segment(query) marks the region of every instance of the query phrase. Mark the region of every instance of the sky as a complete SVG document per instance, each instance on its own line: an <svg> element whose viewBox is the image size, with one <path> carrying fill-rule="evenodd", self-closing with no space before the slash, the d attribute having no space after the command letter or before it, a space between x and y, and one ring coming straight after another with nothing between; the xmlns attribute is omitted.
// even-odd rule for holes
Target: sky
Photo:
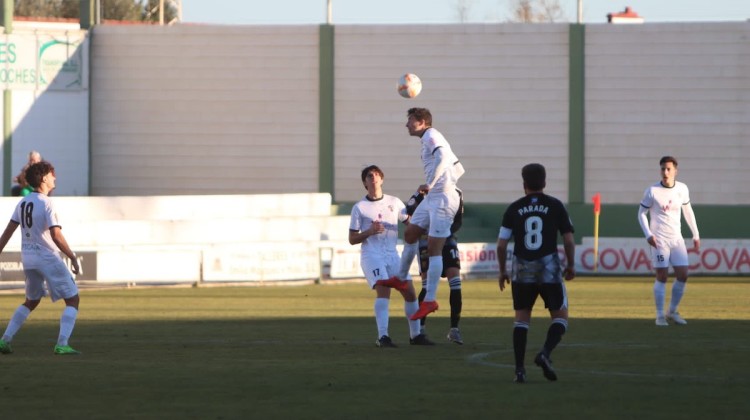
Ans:
<svg viewBox="0 0 750 420"><path fill-rule="evenodd" d="M468 5L467 23L507 22L511 15L511 5L518 0L330 0L332 7L332 24L394 24L417 23L460 23L458 11L460 3ZM182 0L182 21L188 23L229 24L326 24L328 0ZM583 7L583 23L607 23L607 14L623 11L628 6L648 22L742 21L750 21L750 0L581 0ZM557 0L563 8L567 22L577 22L579 0Z"/></svg>

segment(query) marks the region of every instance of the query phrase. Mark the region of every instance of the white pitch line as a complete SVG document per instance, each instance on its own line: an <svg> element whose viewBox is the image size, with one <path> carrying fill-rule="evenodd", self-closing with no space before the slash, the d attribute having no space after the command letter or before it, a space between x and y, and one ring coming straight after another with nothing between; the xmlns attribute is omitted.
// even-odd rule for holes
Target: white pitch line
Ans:
<svg viewBox="0 0 750 420"><path fill-rule="evenodd" d="M702 375L663 374L659 373L646 373L624 372L596 370L568 369L560 369L556 367L555 370L558 372L568 372L584 374L608 376L631 377L658 378L675 378L697 380L705 381L706 380L713 380L722 381L731 378L723 377L714 377ZM485 360L489 355L497 353L510 353L512 350L499 350L490 352L476 353L471 355L467 358L469 362L485 366L501 368L515 369L515 365L499 363ZM577 347L584 347L584 345L577 345Z"/></svg>

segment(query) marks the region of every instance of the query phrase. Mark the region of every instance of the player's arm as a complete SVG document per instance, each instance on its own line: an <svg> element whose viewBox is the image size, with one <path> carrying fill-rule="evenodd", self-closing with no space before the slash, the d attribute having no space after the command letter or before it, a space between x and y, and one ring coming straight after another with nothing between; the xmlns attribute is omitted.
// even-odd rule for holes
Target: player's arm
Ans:
<svg viewBox="0 0 750 420"><path fill-rule="evenodd" d="M353 245L361 243L369 237L376 234L381 233L386 229L383 224L377 221L373 221L371 225L367 230L361 231L349 230L349 241L351 245Z"/></svg>
<svg viewBox="0 0 750 420"><path fill-rule="evenodd" d="M19 225L16 221L10 220L4 231L0 237L0 251L1 253L11 238L15 231Z"/></svg>
<svg viewBox="0 0 750 420"><path fill-rule="evenodd" d="M575 276L575 241L573 232L568 232L563 235L563 242L564 250L566 258L566 266L563 271L564 276L565 280L572 280Z"/></svg>
<svg viewBox="0 0 750 420"><path fill-rule="evenodd" d="M638 220L645 237L647 241L652 247L656 247L656 244L654 236L650 229L648 220L647 215L649 209L639 204Z"/></svg>
<svg viewBox="0 0 750 420"><path fill-rule="evenodd" d="M62 252L71 260L72 270L74 274L79 274L80 269L75 253L71 250L61 230L60 226L52 226L50 229L51 238L60 250Z"/></svg>
<svg viewBox="0 0 750 420"><path fill-rule="evenodd" d="M418 190L408 199L405 205L405 213L410 217L412 216L416 209L423 200L424 198L424 194Z"/></svg>
<svg viewBox="0 0 750 420"><path fill-rule="evenodd" d="M681 206L682 208L683 214L693 236L693 241L695 250L698 251L700 250L700 237L699 232L697 226L695 215L692 208L691 204L689 202Z"/></svg>
<svg viewBox="0 0 750 420"><path fill-rule="evenodd" d="M507 283L511 282L510 281L506 268L507 264L507 251L508 245L512 232L512 230L505 227L501 227L498 238L497 245L497 255L499 266L499 279L498 279L500 290L503 291Z"/></svg>

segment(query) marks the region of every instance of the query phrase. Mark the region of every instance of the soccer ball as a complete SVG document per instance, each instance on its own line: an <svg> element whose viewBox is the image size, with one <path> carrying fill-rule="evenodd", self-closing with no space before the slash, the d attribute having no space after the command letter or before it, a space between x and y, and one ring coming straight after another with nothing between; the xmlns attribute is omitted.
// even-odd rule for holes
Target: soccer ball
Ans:
<svg viewBox="0 0 750 420"><path fill-rule="evenodd" d="M422 83L419 77L415 74L407 73L400 78L397 88L398 92L402 97L407 98L415 98L421 91L422 87Z"/></svg>

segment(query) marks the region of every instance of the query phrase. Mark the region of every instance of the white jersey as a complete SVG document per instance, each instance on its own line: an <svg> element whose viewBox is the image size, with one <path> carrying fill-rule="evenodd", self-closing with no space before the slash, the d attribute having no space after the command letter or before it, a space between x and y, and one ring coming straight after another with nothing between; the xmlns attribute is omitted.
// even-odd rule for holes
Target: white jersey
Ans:
<svg viewBox="0 0 750 420"><path fill-rule="evenodd" d="M36 192L32 192L20 201L10 219L21 226L22 246L22 260L25 268L32 268L48 264L51 259L61 261L60 250L51 238L50 228L60 225L56 211L51 199L46 195Z"/></svg>
<svg viewBox="0 0 750 420"><path fill-rule="evenodd" d="M361 243L361 251L362 257L383 256L390 254L398 254L396 246L398 238L398 223L407 220L405 205L399 198L384 194L382 198L372 202L366 195L362 200L355 204L352 210L349 230L360 232L369 229L374 220L382 223L385 229L383 233L370 236Z"/></svg>
<svg viewBox="0 0 750 420"><path fill-rule="evenodd" d="M683 183L675 181L674 186L670 188L664 187L660 181L647 188L641 201L640 205L645 208L649 209L649 213L650 219L649 226L652 233L658 240L663 240L682 239L681 224L682 206L690 203L689 192L687 185ZM697 228L693 235L697 238Z"/></svg>
<svg viewBox="0 0 750 420"><path fill-rule="evenodd" d="M450 145L442 134L434 128L428 128L421 138L421 158L423 163L426 180L426 184L430 187L430 191L440 192L451 191L455 189L458 179L463 175L464 171L463 167L456 155L452 151Z"/></svg>

